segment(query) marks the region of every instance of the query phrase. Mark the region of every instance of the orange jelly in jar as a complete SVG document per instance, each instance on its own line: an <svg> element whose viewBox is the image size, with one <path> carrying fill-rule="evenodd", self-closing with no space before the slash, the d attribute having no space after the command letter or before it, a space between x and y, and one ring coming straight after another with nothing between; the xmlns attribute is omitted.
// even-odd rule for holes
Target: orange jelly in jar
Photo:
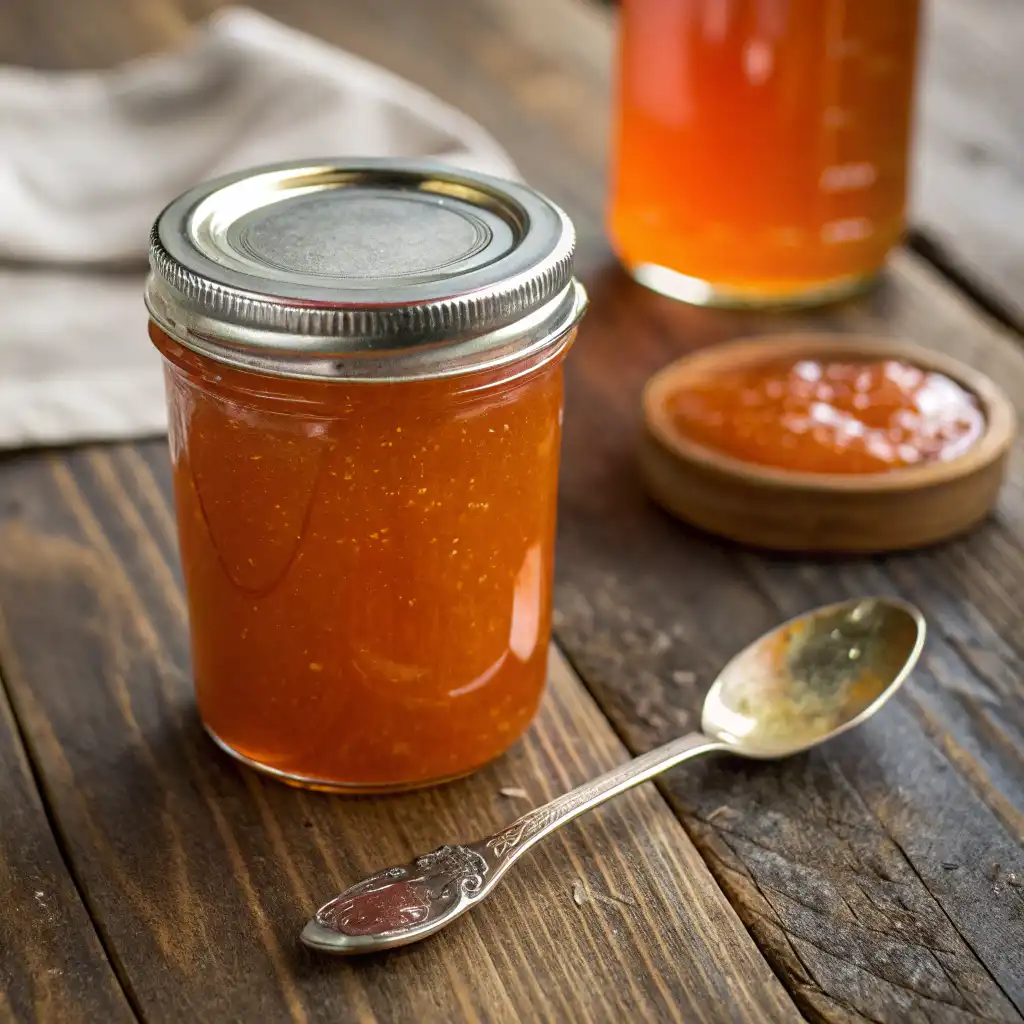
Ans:
<svg viewBox="0 0 1024 1024"><path fill-rule="evenodd" d="M550 627L563 361L586 297L571 275L573 231L562 211L526 187L428 164L347 161L263 169L204 184L166 208L154 227L148 290L152 340L165 358L178 526L188 600L197 701L204 725L221 747L245 763L296 784L361 793L428 785L470 773L504 751L529 725L543 692Z"/></svg>
<svg viewBox="0 0 1024 1024"><path fill-rule="evenodd" d="M615 250L628 270L642 283L679 299L706 305L762 305L824 301L858 290L874 278L903 229L920 0L623 0L620 29L617 123L609 228Z"/></svg>

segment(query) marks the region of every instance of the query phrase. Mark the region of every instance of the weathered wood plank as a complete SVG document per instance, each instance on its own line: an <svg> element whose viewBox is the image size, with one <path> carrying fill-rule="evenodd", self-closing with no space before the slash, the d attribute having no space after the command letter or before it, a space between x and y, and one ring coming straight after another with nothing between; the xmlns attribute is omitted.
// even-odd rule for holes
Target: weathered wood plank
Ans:
<svg viewBox="0 0 1024 1024"><path fill-rule="evenodd" d="M1007 491L998 524L938 552L873 563L872 590L884 584L918 599L937 628L925 666L900 709L872 727L883 739L851 738L844 749L892 749L906 759L899 772L881 756L874 775L862 761L829 753L799 765L725 774L707 766L677 775L666 788L734 903L805 1012L826 1019L1018 1019L1024 999L1014 948L1022 943L1016 888L1007 885L996 904L984 871L1019 860L1018 831L1022 778L1021 697L1014 670L1024 592L1008 566L1021 563L1019 474ZM684 530L653 509L641 494L631 456L639 389L647 374L686 349L746 333L791 328L873 329L937 345L987 370L1022 396L1024 378L1014 339L992 327L914 258L898 256L883 286L864 302L805 317L712 314L666 302L631 285L598 243L606 119L608 22L603 13L572 3L504 5L496 1L475 6L455 27L418 23L404 34L360 25L359 46L374 59L411 73L497 130L531 179L568 207L581 226L582 258L594 302L571 365L559 554L558 633L587 682L632 749L639 750L696 723L700 694L726 656L794 605L760 588L747 563L770 564ZM983 867L958 876L955 896L940 842L930 845L933 772L948 780L947 841L974 827L989 853ZM742 838L727 860L716 831L699 822L724 805L736 816ZM437 66L414 55L428 37L463 59ZM831 567L837 595L861 592L869 585L851 569ZM840 936L830 947L816 948L803 902L817 901L817 931ZM792 596L811 563L787 562L777 568ZM963 691L987 691L979 671L999 681L1000 703L970 698ZM759 892L773 881L782 894L770 905ZM876 877L855 858L858 852L880 868ZM894 816L891 792L898 788L904 807ZM528 105L530 121L516 121L516 110ZM854 919L850 901L854 899L865 924Z"/></svg>
<svg viewBox="0 0 1024 1024"><path fill-rule="evenodd" d="M482 120L505 141L529 178L565 205L577 220L594 307L572 358L560 543L559 634L601 704L634 751L695 723L700 694L726 655L789 610L829 595L893 588L918 600L937 628L923 668L893 711L828 751L780 767L696 766L675 776L664 788L747 926L808 1015L827 1020L1016 1020L1021 1007L1019 886L1020 724L1022 513L1020 462L995 524L939 551L880 561L830 564L762 559L688 532L654 510L641 494L631 458L638 387L649 372L687 348L744 333L795 326L879 328L945 347L1011 383L1023 380L1012 341L943 289L924 265L901 256L883 287L865 302L806 319L710 314L665 302L638 289L613 267L600 239L610 40L606 17L574 0L412 4L402 0L349 0L342 15L320 0L265 0L264 9L415 78ZM96 467L74 465L73 476L86 489ZM156 516L140 498L137 509L157 539ZM324 866L300 861L298 878L318 877ZM73 29L62 28L66 54L76 55ZM191 811L201 828L211 829L208 811ZM163 699L133 687L130 701ZM61 0L41 0L40 10L58 11ZM233 810L240 800L230 787L222 794ZM245 836L262 827L245 816ZM138 37L119 27L127 47ZM106 515L105 528L125 530Z"/></svg>
<svg viewBox="0 0 1024 1024"><path fill-rule="evenodd" d="M1020 544L1005 521L939 551L875 560L770 559L690 532L655 509L643 494L633 466L633 424L644 377L684 347L739 333L791 326L792 319L700 315L644 292L611 269L592 290L596 304L572 369L561 513L557 631L579 670L632 749L645 749L697 723L701 696L728 655L776 621L819 602L866 592L897 591L919 602L934 625L926 660L896 707L825 752L778 766L700 765L671 776L663 788L754 935L807 1014L825 1019L1017 1020L1024 1001L1024 979L1015 950L1024 944L1021 901L1024 863L1016 831L1021 801L1022 699L1007 608L988 599L985 563L997 563L1008 545L1019 555ZM935 319L932 341L956 349L956 338L981 341L990 360L1002 352L1001 380L1020 372L1023 356L957 300L947 301L919 263L900 257L891 281L873 300L820 317L822 325L860 327L872 316L922 335ZM960 563L995 537L988 553L959 568L974 581L973 601L942 567L944 558ZM995 652L995 665L978 654L982 646ZM629 336L630 360L622 360L623 338ZM1008 593L1024 597L1021 578ZM997 728L1004 742L987 741Z"/></svg>
<svg viewBox="0 0 1024 1024"><path fill-rule="evenodd" d="M93 910L146 1020L241 1019L450 1021L455 1019L718 1020L716 1007L730 1005L742 1020L786 1020L796 1013L669 809L650 787L599 812L543 846L484 907L429 943L362 963L330 962L300 950L296 933L317 902L371 870L450 840L488 833L526 806L499 795L502 787L521 787L537 803L621 760L626 754L581 685L556 658L542 718L524 745L475 779L434 791L386 799L350 801L292 791L241 769L216 752L197 726L188 676L185 612L177 574L162 445L83 450L60 458L24 457L4 466L4 485L20 496L22 516L0 522L0 601L10 628L1 654L21 667L10 680L13 699Z"/></svg>
<svg viewBox="0 0 1024 1024"><path fill-rule="evenodd" d="M126 1022L135 1020L60 853L41 802L2 686L0 686L0 1022L52 1022L88 1024L95 1021Z"/></svg>
<svg viewBox="0 0 1024 1024"><path fill-rule="evenodd" d="M917 154L911 212L913 226L920 232L934 257L970 282L982 295L989 296L1002 313L1024 329L1024 238L1019 227L1024 223L1024 70L1019 57L1024 48L1024 7L1016 0L934 0L926 5L926 35L918 109Z"/></svg>
<svg viewBox="0 0 1024 1024"><path fill-rule="evenodd" d="M671 814L650 790L638 793L634 820L618 808L599 813L583 845L570 834L537 855L547 883L536 890L528 876L494 899L494 917L471 920L433 944L355 967L313 961L294 947L294 931L325 889L441 838L489 828L516 812L495 795L499 781L523 786L541 800L623 755L576 681L556 663L551 698L535 738L480 782L422 796L352 804L280 790L213 758L193 719L184 663L183 603L174 572L170 513L156 476L166 490L165 459L159 447L142 456L126 449L118 466L103 451L46 466L33 459L6 468L7 483L32 506L27 524L6 523L1 598L18 624L8 653L24 655L29 668L14 685L24 727L37 737L39 765L54 785L54 805L68 829L69 845L144 1013L156 1020L191 1014L226 1019L518 1019L522 1016L609 1020L625 1011L645 1019L722 1019L717 1004L746 1019L787 1019L794 1010L708 877ZM79 66L122 59L166 41L181 26L178 4L90 5L89 12L41 0L10 57L46 66ZM59 645L53 643L54 601L69 609ZM80 684L70 696L48 684L71 673Z"/></svg>

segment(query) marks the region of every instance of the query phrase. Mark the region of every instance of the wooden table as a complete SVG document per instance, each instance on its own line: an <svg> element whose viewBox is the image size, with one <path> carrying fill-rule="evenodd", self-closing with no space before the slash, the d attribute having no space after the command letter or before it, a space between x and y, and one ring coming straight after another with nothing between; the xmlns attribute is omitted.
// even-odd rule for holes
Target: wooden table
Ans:
<svg viewBox="0 0 1024 1024"><path fill-rule="evenodd" d="M612 15L578 0L264 0L258 7L412 77L486 123L508 146L529 179L567 207L581 229L580 269L594 301L569 366L554 652L549 694L538 722L518 749L473 779L434 791L381 800L346 800L292 791L237 768L203 739L194 711L163 441L16 454L0 463L0 1021L708 1021L1020 1021L1024 1005L1024 476L1019 449L997 517L967 538L924 553L842 561L765 557L699 536L659 513L642 495L632 457L639 387L648 374L679 353L732 336L791 327L886 330L956 354L993 375L1024 405L1024 81L1019 70L1024 18L1019 0L935 0L923 96L921 171L910 249L897 253L880 289L865 299L806 316L720 314L673 304L632 284L611 259L601 230ZM772 624L815 603L867 592L900 593L923 607L933 631L921 668L885 714L821 752L776 765L696 764L620 799L542 844L485 906L428 944L358 963L326 961L301 950L296 932L318 901L366 872L442 842L492 830L528 805L499 791L513 786L538 802L695 724L701 694L726 656ZM50 67L105 65L167 44L213 0L5 0L0 7L0 60Z"/></svg>

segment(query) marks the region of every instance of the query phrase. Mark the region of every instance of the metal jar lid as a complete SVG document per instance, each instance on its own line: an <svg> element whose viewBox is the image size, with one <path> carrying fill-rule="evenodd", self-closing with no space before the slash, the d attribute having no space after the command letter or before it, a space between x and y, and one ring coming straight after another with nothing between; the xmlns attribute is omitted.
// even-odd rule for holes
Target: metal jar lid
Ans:
<svg viewBox="0 0 1024 1024"><path fill-rule="evenodd" d="M183 194L160 214L152 230L146 302L155 323L185 347L225 364L277 376L339 380L405 380L447 376L506 365L555 345L583 314L587 294L571 275L575 240L572 223L558 207L527 186L430 162L344 159L269 166L216 179Z"/></svg>

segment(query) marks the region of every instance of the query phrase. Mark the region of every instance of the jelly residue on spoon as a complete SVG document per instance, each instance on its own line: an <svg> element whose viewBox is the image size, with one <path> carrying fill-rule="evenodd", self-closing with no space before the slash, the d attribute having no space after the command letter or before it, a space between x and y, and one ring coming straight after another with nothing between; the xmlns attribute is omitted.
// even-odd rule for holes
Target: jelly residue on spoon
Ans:
<svg viewBox="0 0 1024 1024"><path fill-rule="evenodd" d="M425 920L429 912L431 899L426 887L404 879L386 882L375 888L355 892L320 912L324 925L344 934L352 936L375 935L406 928Z"/></svg>

